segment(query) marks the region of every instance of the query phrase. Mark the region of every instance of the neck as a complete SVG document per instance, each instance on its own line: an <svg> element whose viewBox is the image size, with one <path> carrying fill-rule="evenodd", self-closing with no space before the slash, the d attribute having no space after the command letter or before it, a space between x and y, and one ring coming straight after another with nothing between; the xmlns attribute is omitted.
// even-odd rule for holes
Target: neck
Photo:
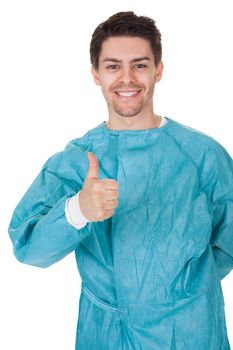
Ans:
<svg viewBox="0 0 233 350"><path fill-rule="evenodd" d="M118 116L110 118L109 119L106 123L106 125L109 129L114 130L123 130L125 129L130 130L128 129L135 130L140 130L152 128L157 128L160 126L161 120L161 116L154 114L147 117L143 117L137 118L137 116L127 117Z"/></svg>

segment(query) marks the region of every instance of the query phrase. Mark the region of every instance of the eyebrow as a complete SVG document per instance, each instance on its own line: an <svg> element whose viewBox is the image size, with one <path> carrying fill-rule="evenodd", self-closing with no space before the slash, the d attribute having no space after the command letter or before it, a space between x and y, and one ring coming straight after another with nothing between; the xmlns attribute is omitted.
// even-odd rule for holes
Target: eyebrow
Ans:
<svg viewBox="0 0 233 350"><path fill-rule="evenodd" d="M131 63L132 61L132 63L141 61L146 60L150 61L150 58L147 56L143 56L141 57L135 58L130 61ZM116 58L112 58L108 57L104 59L103 62L114 62L118 63L122 62L122 61Z"/></svg>

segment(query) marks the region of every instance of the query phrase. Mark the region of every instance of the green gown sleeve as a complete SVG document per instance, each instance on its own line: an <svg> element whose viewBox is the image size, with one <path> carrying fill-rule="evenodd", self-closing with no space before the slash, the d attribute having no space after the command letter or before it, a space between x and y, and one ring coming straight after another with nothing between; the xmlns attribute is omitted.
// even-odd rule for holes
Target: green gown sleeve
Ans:
<svg viewBox="0 0 233 350"><path fill-rule="evenodd" d="M218 143L214 141L212 151L213 157L211 161L212 163L209 169L213 169L208 174L209 179L208 183L212 185L209 188L209 196L212 206L212 213L213 217L212 222L212 233L210 242L212 247L218 273L221 280L233 269L233 161L231 157L224 147Z"/></svg>
<svg viewBox="0 0 233 350"><path fill-rule="evenodd" d="M65 214L65 205L67 198L76 194L82 188L74 181L58 176L57 172L52 170L48 165L49 161L47 161L40 172L24 195L15 209L9 227L9 234L13 244L14 253L16 257L20 262L31 265L41 267L47 267L55 263L77 248L81 241L90 234L90 223L78 230L68 223Z"/></svg>

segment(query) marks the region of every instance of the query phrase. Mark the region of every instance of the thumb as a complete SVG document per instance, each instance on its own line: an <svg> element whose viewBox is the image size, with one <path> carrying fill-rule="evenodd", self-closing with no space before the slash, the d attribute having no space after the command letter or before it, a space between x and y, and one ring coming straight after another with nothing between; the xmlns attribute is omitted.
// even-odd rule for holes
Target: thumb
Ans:
<svg viewBox="0 0 233 350"><path fill-rule="evenodd" d="M89 165L88 172L86 178L91 179L96 178L94 179L98 179L98 160L94 154L95 153L89 152L87 154L89 161Z"/></svg>

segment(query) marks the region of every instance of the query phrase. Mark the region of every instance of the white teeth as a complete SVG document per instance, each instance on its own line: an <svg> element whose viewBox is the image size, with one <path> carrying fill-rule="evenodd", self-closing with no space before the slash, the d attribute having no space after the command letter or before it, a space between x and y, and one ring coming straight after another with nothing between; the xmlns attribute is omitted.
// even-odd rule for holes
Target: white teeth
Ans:
<svg viewBox="0 0 233 350"><path fill-rule="evenodd" d="M137 94L139 92L137 91L133 91L131 92L118 92L117 91L118 95L125 97L129 97Z"/></svg>

